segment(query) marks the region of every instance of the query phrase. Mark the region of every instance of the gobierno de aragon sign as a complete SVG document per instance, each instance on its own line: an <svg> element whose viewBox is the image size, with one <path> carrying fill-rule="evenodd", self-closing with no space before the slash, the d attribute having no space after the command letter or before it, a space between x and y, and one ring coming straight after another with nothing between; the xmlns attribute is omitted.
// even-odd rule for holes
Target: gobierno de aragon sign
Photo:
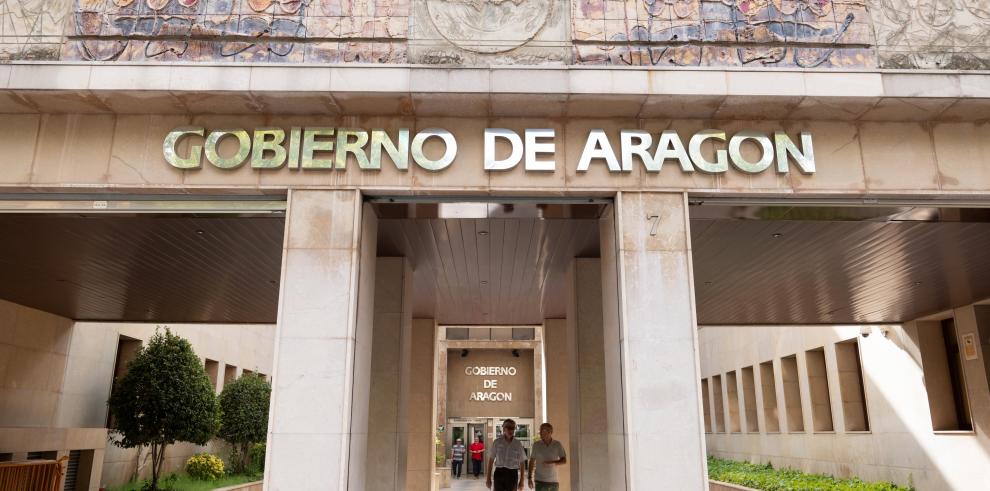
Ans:
<svg viewBox="0 0 990 491"><path fill-rule="evenodd" d="M390 135L384 130L313 126L284 128L260 127L251 132L242 128L212 129L197 126L182 126L170 131L162 143L165 160L173 167L192 170L199 169L206 163L221 169L237 169L248 163L252 169L345 170L350 156L362 171L381 171L385 155L398 171L408 171L412 165L431 172L442 171L454 163L458 149L457 140L451 131L439 128L424 129L413 134L406 127ZM799 132L799 145L783 131L775 131L772 135L755 131L740 131L730 136L718 129L705 129L691 135L686 144L675 130L666 130L656 134L643 130L620 130L618 142L613 141L602 129L591 129L588 134L576 167L576 172L587 172L593 164L604 165L613 173L631 172L636 165L642 165L647 172L659 172L666 162L672 161L685 173L697 171L713 174L728 172L731 166L744 173L757 174L773 167L779 173L788 173L792 161L803 174L815 173L815 160L811 133ZM485 128L483 138L483 169L492 172L508 171L522 164L526 172L556 172L556 135L553 129L525 129L522 133L502 128ZM233 154L221 155L220 142L225 139L237 139L237 149ZM430 139L442 144L443 151L428 156L425 147ZM743 145L754 145L758 159L744 157ZM510 150L497 155L496 148L499 144ZM179 146L183 140L189 140L180 155ZM713 148L704 150L706 143Z"/></svg>

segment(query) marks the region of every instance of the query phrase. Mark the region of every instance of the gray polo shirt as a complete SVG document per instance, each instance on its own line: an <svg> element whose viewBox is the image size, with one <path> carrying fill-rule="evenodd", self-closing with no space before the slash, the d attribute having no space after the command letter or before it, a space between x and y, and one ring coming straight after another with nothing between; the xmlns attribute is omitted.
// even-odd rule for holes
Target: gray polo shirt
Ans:
<svg viewBox="0 0 990 491"><path fill-rule="evenodd" d="M557 466L545 464L544 461L556 461L566 456L563 446L558 440L552 440L549 445L545 444L542 440L538 440L532 445L531 454L531 458L535 460L534 473L534 481L558 483Z"/></svg>
<svg viewBox="0 0 990 491"><path fill-rule="evenodd" d="M526 461L526 455L523 447L519 440L515 438L510 442L506 441L504 437L501 436L493 442L493 452L495 460L495 468L502 467L518 470L522 462Z"/></svg>

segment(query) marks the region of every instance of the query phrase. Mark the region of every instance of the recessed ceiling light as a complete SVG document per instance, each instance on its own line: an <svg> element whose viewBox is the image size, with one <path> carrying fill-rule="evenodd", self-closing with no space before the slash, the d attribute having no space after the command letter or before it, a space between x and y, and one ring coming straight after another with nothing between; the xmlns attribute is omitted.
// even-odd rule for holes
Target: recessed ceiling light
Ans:
<svg viewBox="0 0 990 491"><path fill-rule="evenodd" d="M202 229L198 229L194 232L197 234L203 236L201 235L205 235L205 231L201 230Z"/></svg>
<svg viewBox="0 0 990 491"><path fill-rule="evenodd" d="M478 232L478 234L482 236L486 236L490 233L488 231L483 230Z"/></svg>
<svg viewBox="0 0 990 491"><path fill-rule="evenodd" d="M783 236L783 234L781 233L773 233L772 236L772 238L779 238Z"/></svg>
<svg viewBox="0 0 990 491"><path fill-rule="evenodd" d="M482 280L479 282L483 285L489 284L488 283L488 281L486 280Z"/></svg>

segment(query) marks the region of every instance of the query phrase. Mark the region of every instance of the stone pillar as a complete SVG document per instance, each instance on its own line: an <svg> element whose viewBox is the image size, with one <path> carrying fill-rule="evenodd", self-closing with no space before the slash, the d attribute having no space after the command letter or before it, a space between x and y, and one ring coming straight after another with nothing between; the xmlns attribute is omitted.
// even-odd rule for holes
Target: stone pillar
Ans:
<svg viewBox="0 0 990 491"><path fill-rule="evenodd" d="M407 435L407 464L405 490L412 491L429 491L432 487L435 420L434 400L435 401L434 371L436 366L435 349L436 322L432 319L413 319L412 324L408 390L409 392L405 423L405 431Z"/></svg>
<svg viewBox="0 0 990 491"><path fill-rule="evenodd" d="M409 337L411 329L411 273L408 262L402 257L377 258L375 282L374 329L372 340L370 395L368 412L370 424L368 431L368 441L364 489L371 491L389 491L405 488L406 446L405 435L399 421L405 416L406 401L403 397L403 362L408 362Z"/></svg>
<svg viewBox="0 0 990 491"><path fill-rule="evenodd" d="M280 301L274 348L275 353L265 479L265 489L291 491L347 489L349 484L363 486L364 448L366 444L371 321L377 221L370 209L364 208L358 191L316 190L291 190L286 220Z"/></svg>
<svg viewBox="0 0 990 491"><path fill-rule="evenodd" d="M567 316L568 330L573 336L571 348L573 355L571 374L576 377L576 389L572 397L571 428L573 463L571 469L574 487L585 491L616 489L610 478L607 417L601 275L600 259L594 258L579 258L573 260L569 273L570 292Z"/></svg>
<svg viewBox="0 0 990 491"><path fill-rule="evenodd" d="M570 420L570 398L572 383L576 384L577 378L572 375L572 367L573 349L566 319L544 319L544 345L546 373L546 411L548 420L554 427L554 437L563 443L568 454L568 466L557 469L561 490L577 489L571 485L571 469L577 469L577 455L575 442L572 434Z"/></svg>
<svg viewBox="0 0 990 491"><path fill-rule="evenodd" d="M669 489L707 489L706 467L701 408L700 375L686 194L619 192L616 199L616 250L622 380L626 442L627 488L634 490Z"/></svg>

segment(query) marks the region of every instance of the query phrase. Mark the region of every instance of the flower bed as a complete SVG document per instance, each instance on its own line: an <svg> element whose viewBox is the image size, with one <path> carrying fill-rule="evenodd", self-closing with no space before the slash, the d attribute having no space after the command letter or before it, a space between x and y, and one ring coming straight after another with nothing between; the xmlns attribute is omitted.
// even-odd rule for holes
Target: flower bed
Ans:
<svg viewBox="0 0 990 491"><path fill-rule="evenodd" d="M708 474L710 479L744 486L765 491L909 491L913 489L899 486L889 482L865 482L857 478L839 479L823 474L809 474L789 469L774 469L771 464L760 465L721 459L708 456Z"/></svg>

